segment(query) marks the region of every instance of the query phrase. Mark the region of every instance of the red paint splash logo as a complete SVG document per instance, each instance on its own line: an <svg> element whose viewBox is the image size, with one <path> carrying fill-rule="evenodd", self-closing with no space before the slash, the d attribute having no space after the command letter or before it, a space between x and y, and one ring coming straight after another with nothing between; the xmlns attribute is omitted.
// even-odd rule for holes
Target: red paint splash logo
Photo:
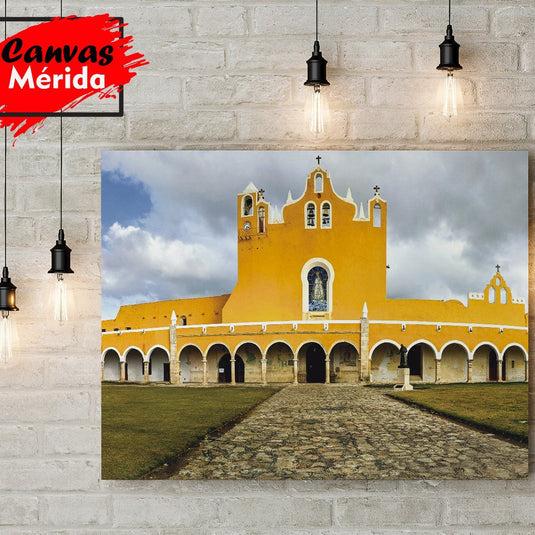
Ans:
<svg viewBox="0 0 535 535"><path fill-rule="evenodd" d="M122 29L126 25L106 14L89 17L72 17L58 18L32 26L0 42L0 126L10 128L16 137L30 130L33 132L43 124L46 114L71 110L83 101L95 95L100 99L117 98L119 92L136 74L134 69L148 64L143 55L132 51L132 36L122 36ZM2 113L25 114L43 113L45 116L19 117L2 116Z"/></svg>

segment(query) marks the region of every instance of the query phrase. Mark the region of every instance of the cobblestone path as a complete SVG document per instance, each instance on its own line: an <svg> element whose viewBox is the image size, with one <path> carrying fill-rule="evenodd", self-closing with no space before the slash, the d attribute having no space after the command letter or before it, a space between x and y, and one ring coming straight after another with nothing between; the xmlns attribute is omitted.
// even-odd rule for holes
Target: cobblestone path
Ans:
<svg viewBox="0 0 535 535"><path fill-rule="evenodd" d="M476 479L509 479L527 476L527 448L511 444L488 434L473 430L388 398L380 389L351 385L308 385L288 386L262 404L240 423L220 437L204 440L196 453L170 479Z"/></svg>

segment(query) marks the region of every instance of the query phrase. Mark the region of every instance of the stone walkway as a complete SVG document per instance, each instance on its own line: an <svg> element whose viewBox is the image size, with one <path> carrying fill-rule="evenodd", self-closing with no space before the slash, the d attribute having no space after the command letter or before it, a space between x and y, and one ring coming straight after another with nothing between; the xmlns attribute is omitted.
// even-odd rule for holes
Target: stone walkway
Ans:
<svg viewBox="0 0 535 535"><path fill-rule="evenodd" d="M527 448L511 444L488 434L476 431L386 397L383 390L353 385L308 385L288 386L262 404L240 423L220 437L204 440L197 451L170 479L447 479L511 479L527 476Z"/></svg>

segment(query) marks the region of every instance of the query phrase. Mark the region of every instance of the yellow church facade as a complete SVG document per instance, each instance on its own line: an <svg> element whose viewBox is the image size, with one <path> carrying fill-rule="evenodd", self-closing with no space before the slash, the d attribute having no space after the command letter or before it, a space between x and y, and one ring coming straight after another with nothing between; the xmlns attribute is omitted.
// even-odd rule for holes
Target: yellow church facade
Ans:
<svg viewBox="0 0 535 535"><path fill-rule="evenodd" d="M408 350L411 382L528 381L527 320L524 301L514 297L499 269L481 291L469 293L466 305L457 300L387 299L386 292L387 203L381 198L378 186L367 203L355 203L349 189L344 198L334 191L329 174L318 165L308 176L304 193L298 200L289 196L280 212L264 199L264 192L250 183L237 198L238 281L231 294L122 306L115 319L102 321L102 379L111 381L168 382L173 384L347 382L398 383L399 350L402 343Z"/></svg>

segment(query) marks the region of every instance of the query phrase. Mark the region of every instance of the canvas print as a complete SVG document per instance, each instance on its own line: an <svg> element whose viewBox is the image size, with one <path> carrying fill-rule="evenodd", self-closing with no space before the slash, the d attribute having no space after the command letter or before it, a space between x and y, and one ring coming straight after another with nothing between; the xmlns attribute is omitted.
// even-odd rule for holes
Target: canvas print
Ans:
<svg viewBox="0 0 535 535"><path fill-rule="evenodd" d="M103 479L511 479L527 477L527 152L265 151L108 151L102 157L102 475Z"/></svg>

